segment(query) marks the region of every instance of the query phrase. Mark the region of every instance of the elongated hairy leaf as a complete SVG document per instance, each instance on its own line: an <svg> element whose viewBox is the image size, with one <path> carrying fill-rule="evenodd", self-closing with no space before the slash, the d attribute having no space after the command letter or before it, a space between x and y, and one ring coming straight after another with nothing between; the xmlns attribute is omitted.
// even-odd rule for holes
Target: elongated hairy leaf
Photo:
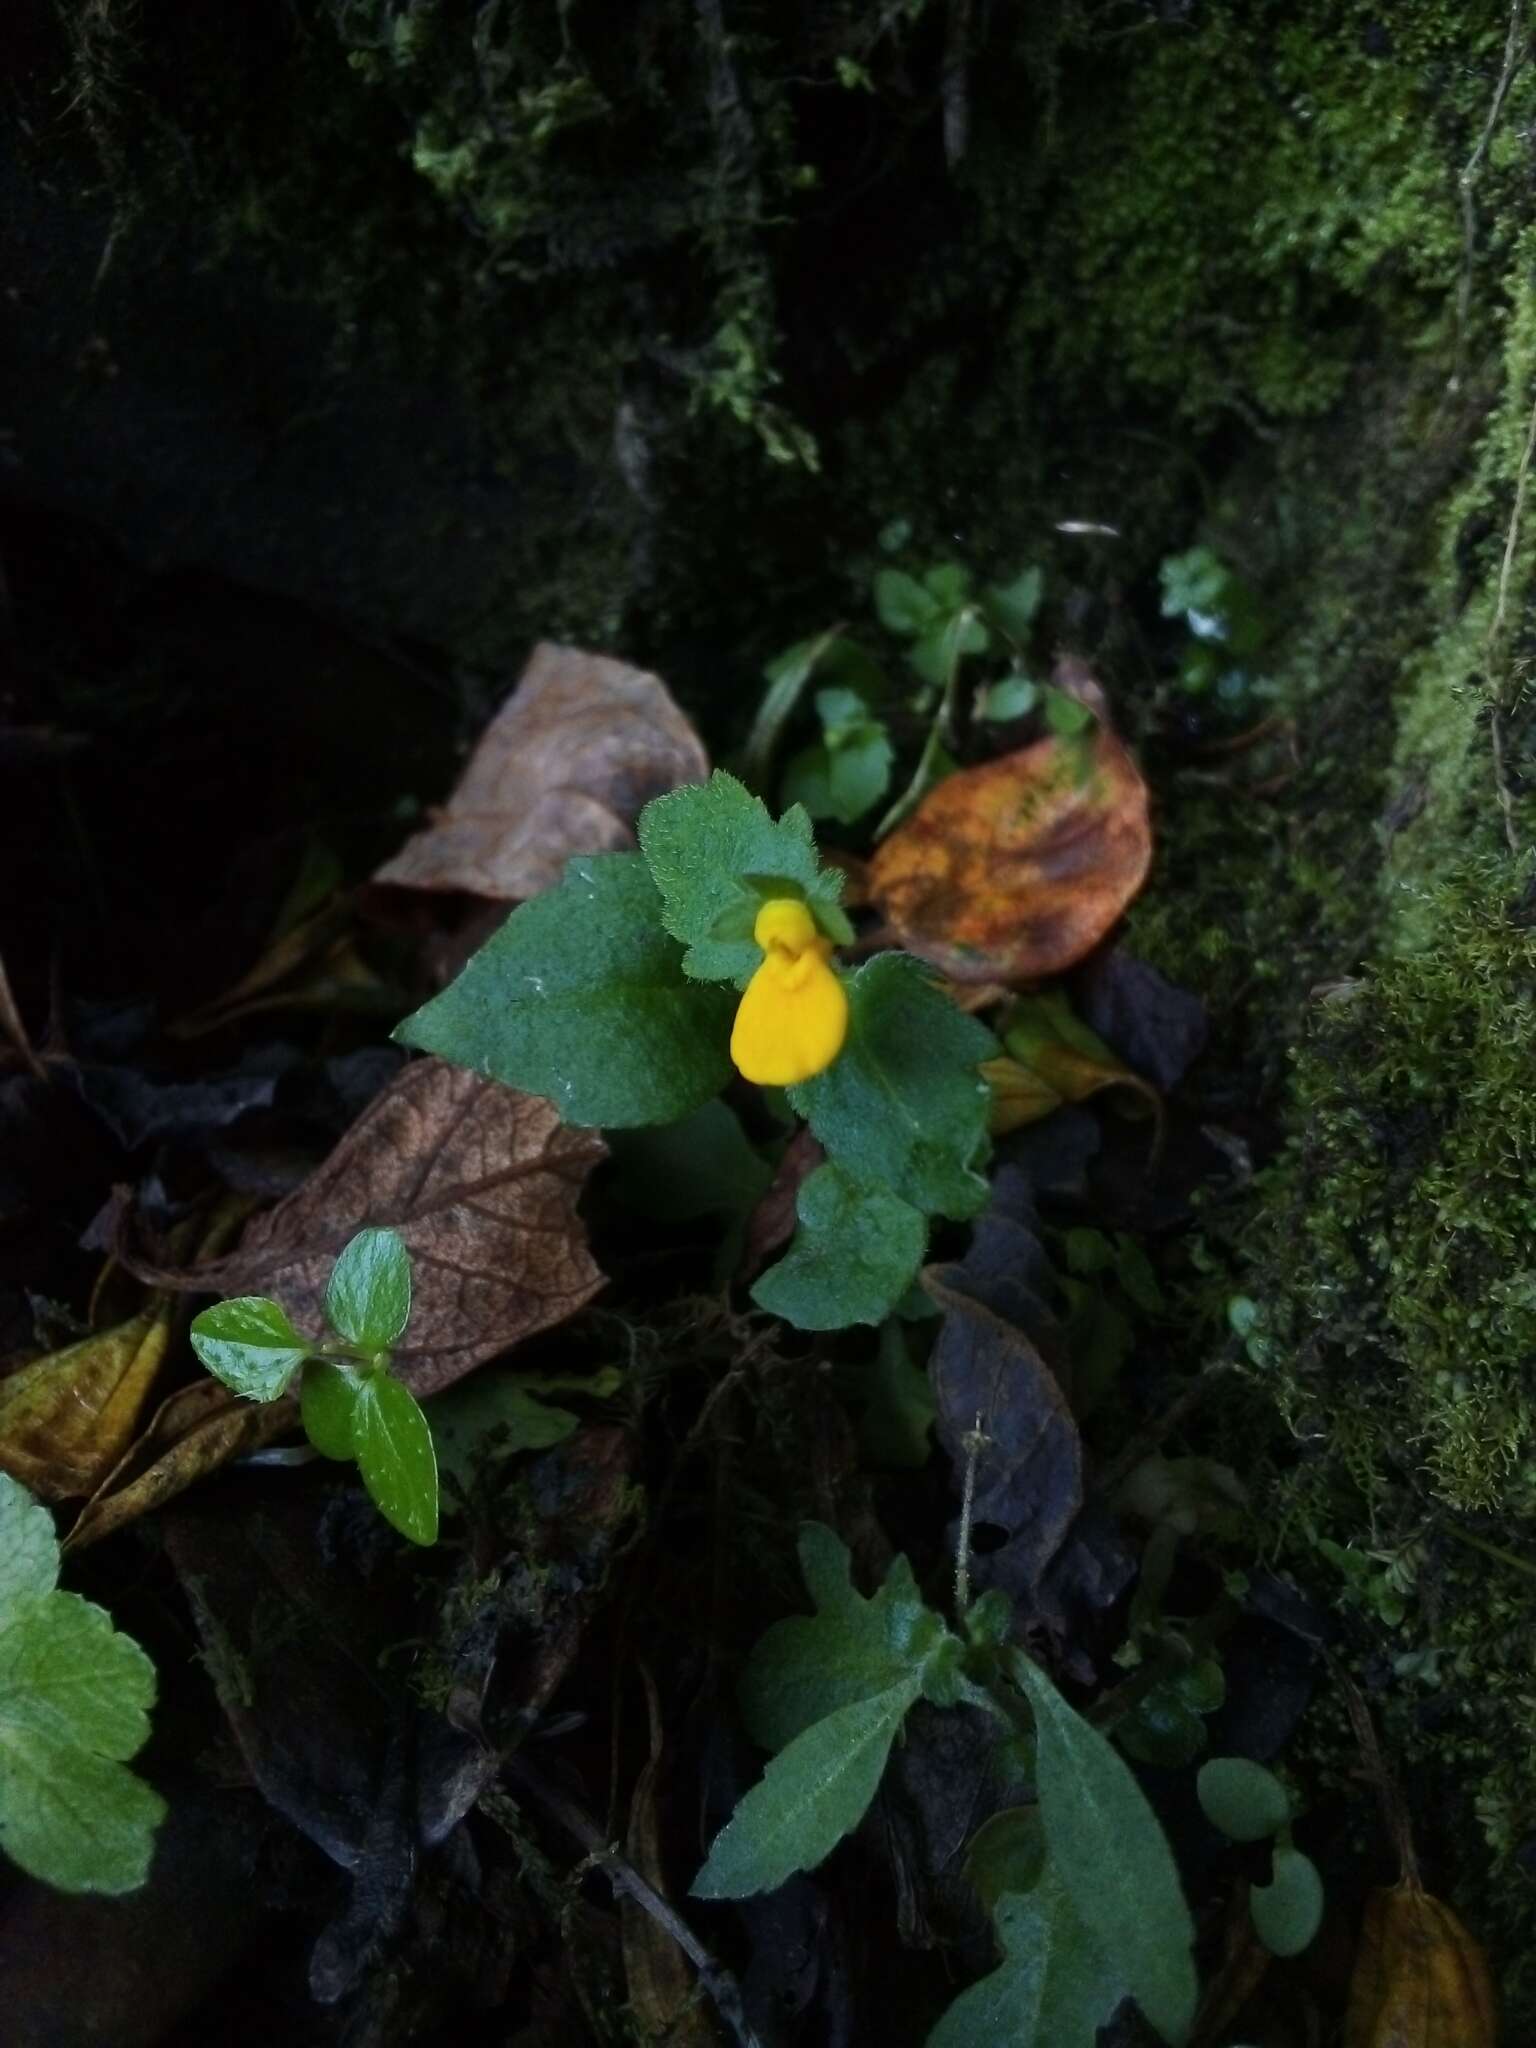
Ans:
<svg viewBox="0 0 1536 2048"><path fill-rule="evenodd" d="M909 1678L881 1693L850 1703L803 1731L768 1765L763 1780L747 1794L715 1841L691 1890L700 1898L738 1898L774 1889L796 1872L814 1868L858 1825L876 1794L895 1735L920 1689L920 1680Z"/></svg>
<svg viewBox="0 0 1536 2048"><path fill-rule="evenodd" d="M1192 1958L1193 1926L1166 1837L1128 1766L1103 1735L1072 1709L1036 1665L1016 1652L1009 1665L1034 1710L1038 1761L1038 1797L1052 1863L1079 1914L1151 2022L1169 2043L1183 2042L1192 2023L1199 1991Z"/></svg>

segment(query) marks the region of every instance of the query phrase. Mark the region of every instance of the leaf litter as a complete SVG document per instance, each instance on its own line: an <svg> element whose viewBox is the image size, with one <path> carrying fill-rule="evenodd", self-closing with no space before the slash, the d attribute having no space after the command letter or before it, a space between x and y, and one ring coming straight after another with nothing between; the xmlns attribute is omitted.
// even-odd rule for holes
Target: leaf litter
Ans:
<svg viewBox="0 0 1536 2048"><path fill-rule="evenodd" d="M857 1103L824 1147L785 1105L768 1117L738 1090L618 1156L542 1098L377 1042L412 987L440 988L466 895L491 919L558 886L567 859L629 850L644 802L709 774L704 745L656 675L576 649L541 645L437 814L372 872L377 889L421 901L386 969L337 865L318 862L270 926L253 962L132 1051L71 1061L33 1032L7 980L1 1104L33 1133L61 1112L95 1123L74 1206L89 1217L116 1179L118 1241L149 1294L123 1318L52 1351L0 1360L0 1465L47 1498L80 1502L65 1556L110 1581L137 1558L191 1622L211 1684L180 1707L200 1771L263 1818L255 1911L288 1910L310 1995L356 2038L387 2044L491 2010L528 2015L531 2040L589 2040L604 1995L654 2039L792 2044L864 2039L1086 2047L1126 1994L1176 2039L1191 2015L1187 1928L1089 1923L1057 1877L983 1897L965 1854L985 1822L1036 1809L979 1707L945 1715L919 1694L944 1657L920 1632L957 1573L969 1597L1007 1595L1014 1627L1112 1738L1032 1690L1038 1742L1074 1744L1078 1807L1044 1814L1059 1855L1160 1855L1106 1823L1139 1747L1114 1733L1182 1657L1275 1629L1261 1602L1199 1594L1242 1486L1224 1463L1163 1454L1183 1380L1138 1262L1188 1222L1190 1191L1219 1184L1219 1157L1194 1145L1205 1010L1117 940L1153 856L1147 785L1088 671L1065 663L1054 685L1092 717L1039 737L1006 721L873 849L839 850L865 954L897 940L943 973L955 1028L972 1013L1003 1039L991 1072L997 1156L972 1198L970 1126L947 1159L913 1106L913 1174L942 1175L949 1222L918 1290L871 1304L882 1331L804 1338L751 1309L744 1292L863 1142ZM337 1251L365 1227L395 1229L411 1254L417 1299L398 1367L441 1430L446 1541L409 1562L371 1516L355 1476L300 1447L294 1400L256 1406L192 1371L179 1335L181 1296L270 1294L313 1336ZM1495 2039L1486 1964L1452 1909L1409 1884L1368 1899L1346 2019L1348 2048L1440 2048ZM760 1743L789 1775L842 1771L846 1811L829 1837L770 1842L779 1889L733 1904L764 1844L705 1827L762 1777ZM249 1216L233 1248L184 1264L172 1249L223 1179L284 1192ZM842 1566L817 1566L817 1617L795 1618L793 1525L807 1514L841 1533ZM8 1216L37 1214L58 1159L32 1141L0 1175ZM835 1611L879 1671L810 1710L842 1644L815 1636ZM1290 1965L1218 1962L1233 2027ZM1173 1845L1231 1922L1243 1898L1176 1817ZM854 1960L894 1914L903 1963L886 1981ZM703 954L732 943L710 901L681 935ZM794 1750L841 1715L860 1723L824 1760ZM777 1679L751 1650L776 1625ZM726 1234L714 1260L700 1256L701 1221ZM258 1036L279 1011L295 1043Z"/></svg>

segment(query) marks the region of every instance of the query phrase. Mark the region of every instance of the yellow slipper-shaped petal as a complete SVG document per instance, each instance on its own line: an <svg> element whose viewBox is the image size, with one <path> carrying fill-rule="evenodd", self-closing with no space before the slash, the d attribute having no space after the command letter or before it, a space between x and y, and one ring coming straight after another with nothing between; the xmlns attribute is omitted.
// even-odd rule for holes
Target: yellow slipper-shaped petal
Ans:
<svg viewBox="0 0 1536 2048"><path fill-rule="evenodd" d="M736 1016L730 1048L732 1060L744 1077L762 1086L788 1086L806 1080L830 1066L844 1046L848 1025L848 1001L841 981L828 963L832 944L819 933L805 904L793 899L773 899L762 905L753 934L765 956L743 995Z"/></svg>

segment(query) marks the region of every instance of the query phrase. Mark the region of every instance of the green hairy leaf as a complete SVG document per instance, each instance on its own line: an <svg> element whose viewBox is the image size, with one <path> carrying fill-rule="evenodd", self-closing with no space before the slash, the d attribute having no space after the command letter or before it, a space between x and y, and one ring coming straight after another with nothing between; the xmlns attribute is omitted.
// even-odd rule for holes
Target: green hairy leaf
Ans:
<svg viewBox="0 0 1536 2048"><path fill-rule="evenodd" d="M847 1041L838 1059L822 1073L790 1090L790 1099L835 1162L861 1181L881 1183L921 1211L964 1220L985 1204L988 1183L975 1169L987 1146L990 1092L978 1069L998 1049L989 1031L951 1004L926 968L908 956L887 952L865 963L849 982L850 1019Z"/></svg>
<svg viewBox="0 0 1536 2048"><path fill-rule="evenodd" d="M1153 2026L1171 2043L1183 2042L1195 2016L1198 1988L1192 1957L1193 1926L1166 1838L1130 1769L1104 1736L1073 1710L1030 1659L1015 1652L1008 1666L1035 1713L1039 1802L1052 1863L1077 1910Z"/></svg>
<svg viewBox="0 0 1536 2048"><path fill-rule="evenodd" d="M791 1616L773 1625L754 1648L741 1680L740 1696L745 1722L754 1740L767 1750L780 1751L812 1724L849 1705L915 1681L920 1687L926 1665L946 1633L942 1620L923 1604L906 1557L897 1557L881 1588L867 1600L852 1585L848 1549L829 1527L811 1522L800 1530L799 1549L803 1575L817 1610L813 1616Z"/></svg>
<svg viewBox="0 0 1536 2048"><path fill-rule="evenodd" d="M958 1997L928 2037L927 2048L1094 2048L1100 2029L1131 1990L1079 1914L1065 1886L1048 1868L1030 1891L1002 1896L995 1910L995 1925L1005 1955L1000 1967Z"/></svg>
<svg viewBox="0 0 1536 2048"><path fill-rule="evenodd" d="M412 1542L428 1546L437 1540L439 1502L436 1458L430 1428L422 1409L402 1383L387 1372L377 1370L359 1376L352 1416L353 1451L367 1491L385 1518Z"/></svg>
<svg viewBox="0 0 1536 2048"><path fill-rule="evenodd" d="M268 1402L279 1398L313 1347L294 1329L279 1304L261 1297L242 1297L222 1302L197 1314L191 1325L190 1338L194 1351L207 1369L235 1392L253 1401Z"/></svg>
<svg viewBox="0 0 1536 2048"><path fill-rule="evenodd" d="M662 926L660 899L640 855L608 854L570 860L561 884L517 908L446 990L396 1028L396 1039L552 1101L569 1124L627 1126L675 1121L720 1091L731 1073L727 1049L733 1005L728 992L701 986L684 974L680 947Z"/></svg>
<svg viewBox="0 0 1536 2048"><path fill-rule="evenodd" d="M796 805L775 822L762 802L733 777L717 769L707 784L686 786L651 801L641 813L637 828L642 851L662 900L664 928L688 948L682 964L687 975L703 981L730 981L742 987L761 962L762 953L751 938L751 927L763 893L759 878L771 878L772 893L800 893L827 934L842 944L851 934L839 904L841 876L820 867L807 814ZM664 1120L630 1117L627 1122Z"/></svg>
<svg viewBox="0 0 1536 2048"><path fill-rule="evenodd" d="M877 1791L894 1738L908 1709L920 1694L920 1680L913 1676L882 1692L853 1701L805 1730L768 1764L764 1778L743 1798L730 1822L719 1833L691 1890L700 1898L738 1898L775 1888L796 1872L816 1867L862 1819Z"/></svg>
<svg viewBox="0 0 1536 2048"><path fill-rule="evenodd" d="M337 1258L325 1295L326 1318L337 1334L366 1354L388 1350L404 1331L410 1314L411 1272L409 1257L399 1236L390 1229L367 1229L354 1236Z"/></svg>
<svg viewBox="0 0 1536 2048"><path fill-rule="evenodd" d="M504 1372L478 1371L432 1399L430 1423L439 1471L467 1492L477 1468L525 1450L543 1450L565 1440L578 1428L578 1416L568 1409L544 1402L520 1376ZM596 1384L589 1391L602 1391Z"/></svg>
<svg viewBox="0 0 1536 2048"><path fill-rule="evenodd" d="M836 1164L824 1164L809 1176L800 1189L796 1207L800 1226L786 1256L762 1275L751 1290L755 1302L802 1330L837 1329L856 1323L878 1324L895 1307L918 1271L927 1241L926 1221L919 1211L893 1194L860 1181Z"/></svg>
<svg viewBox="0 0 1536 2048"><path fill-rule="evenodd" d="M147 1712L156 1692L153 1666L136 1643L115 1631L107 1613L76 1595L55 1590L59 1553L49 1517L13 1479L0 1474L0 1720L0 1849L29 1874L62 1890L120 1893L136 1889L147 1877L155 1831L166 1810L159 1796L124 1766L149 1735Z"/></svg>

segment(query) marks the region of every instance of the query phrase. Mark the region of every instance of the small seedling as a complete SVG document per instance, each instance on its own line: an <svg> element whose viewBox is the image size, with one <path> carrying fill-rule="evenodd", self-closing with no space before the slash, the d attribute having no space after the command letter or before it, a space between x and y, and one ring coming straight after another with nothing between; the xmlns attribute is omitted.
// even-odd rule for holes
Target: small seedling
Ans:
<svg viewBox="0 0 1536 2048"><path fill-rule="evenodd" d="M392 1351L407 1326L411 1303L410 1257L399 1237L389 1229L368 1229L353 1237L336 1260L326 1292L324 1308L331 1335L315 1342L295 1330L281 1304L263 1297L234 1298L202 1312L192 1321L191 1342L203 1365L233 1391L249 1399L269 1403L288 1392L296 1375L302 1373L300 1415L308 1439L325 1458L355 1462L369 1494L390 1525L415 1543L429 1545L437 1539L439 1510L437 1463L429 1424L419 1404L392 1368Z"/></svg>

